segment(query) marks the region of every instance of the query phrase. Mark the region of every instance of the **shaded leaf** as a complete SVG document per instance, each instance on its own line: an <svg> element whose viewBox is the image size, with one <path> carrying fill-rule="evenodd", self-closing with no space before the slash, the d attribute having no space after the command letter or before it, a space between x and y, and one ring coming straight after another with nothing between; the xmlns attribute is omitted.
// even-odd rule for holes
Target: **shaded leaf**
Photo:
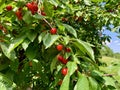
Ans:
<svg viewBox="0 0 120 90"><path fill-rule="evenodd" d="M56 62L57 64L56 56L52 61L50 67L51 73L53 73L53 71L56 67Z"/></svg>

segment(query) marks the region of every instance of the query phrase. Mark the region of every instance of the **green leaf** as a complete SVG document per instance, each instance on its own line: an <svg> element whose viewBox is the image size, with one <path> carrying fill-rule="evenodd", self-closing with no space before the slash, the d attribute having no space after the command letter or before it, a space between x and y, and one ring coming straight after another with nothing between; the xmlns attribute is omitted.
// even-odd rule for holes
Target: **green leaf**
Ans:
<svg viewBox="0 0 120 90"><path fill-rule="evenodd" d="M23 41L22 46L24 49L25 50L26 50L30 43L30 40L27 38Z"/></svg>
<svg viewBox="0 0 120 90"><path fill-rule="evenodd" d="M27 36L31 41L32 42L33 42L37 35L37 32L33 30L29 30L26 34Z"/></svg>
<svg viewBox="0 0 120 90"><path fill-rule="evenodd" d="M84 75L80 75L78 80L74 88L74 90L89 90L89 83L87 77Z"/></svg>
<svg viewBox="0 0 120 90"><path fill-rule="evenodd" d="M1 48L5 56L9 58L9 59L13 61L17 58L16 55L15 51L14 50L10 52L8 52L8 45L4 43L0 43Z"/></svg>
<svg viewBox="0 0 120 90"><path fill-rule="evenodd" d="M85 5L86 5L90 6L91 4L91 0L84 0Z"/></svg>
<svg viewBox="0 0 120 90"><path fill-rule="evenodd" d="M115 80L113 78L109 77L104 77L105 83L106 85L110 85L116 87L115 82Z"/></svg>
<svg viewBox="0 0 120 90"><path fill-rule="evenodd" d="M12 49L13 50L21 44L24 40L26 36L24 35L20 37L14 39L9 46L8 51L8 53L11 53Z"/></svg>
<svg viewBox="0 0 120 90"><path fill-rule="evenodd" d="M105 81L102 76L98 75L100 74L95 71L93 71L92 70L91 75L97 82L104 84L102 83L105 83Z"/></svg>
<svg viewBox="0 0 120 90"><path fill-rule="evenodd" d="M70 34L75 35L73 36L77 38L77 34L75 29L71 26L66 24L63 24L67 30Z"/></svg>
<svg viewBox="0 0 120 90"><path fill-rule="evenodd" d="M43 39L43 38L46 34L46 32L42 32L38 37L38 40L40 44L41 42Z"/></svg>
<svg viewBox="0 0 120 90"><path fill-rule="evenodd" d="M78 58L77 59L76 55L72 55L74 62L77 62L75 63L80 64L80 62Z"/></svg>
<svg viewBox="0 0 120 90"><path fill-rule="evenodd" d="M68 74L71 76L77 69L77 64L74 62L69 61L67 64L68 70Z"/></svg>
<svg viewBox="0 0 120 90"><path fill-rule="evenodd" d="M51 73L53 73L53 71L56 67L56 62L57 64L56 56L52 61L50 67Z"/></svg>
<svg viewBox="0 0 120 90"><path fill-rule="evenodd" d="M32 18L39 19L43 19L44 17L42 15L36 14L32 16L34 17Z"/></svg>
<svg viewBox="0 0 120 90"><path fill-rule="evenodd" d="M57 7L59 2L57 1L59 0L50 0L51 3Z"/></svg>
<svg viewBox="0 0 120 90"><path fill-rule="evenodd" d="M32 23L33 22L33 18L30 11L29 11L25 12L25 13L23 17L23 20L28 24Z"/></svg>
<svg viewBox="0 0 120 90"><path fill-rule="evenodd" d="M29 61L30 60L34 59L38 52L38 45L33 44L35 43L30 43L27 49L26 48L26 53L25 51L27 58L28 56Z"/></svg>
<svg viewBox="0 0 120 90"><path fill-rule="evenodd" d="M14 61L10 63L10 67L13 71L17 72L18 70L19 65L19 61L18 60L14 60Z"/></svg>
<svg viewBox="0 0 120 90"><path fill-rule="evenodd" d="M47 33L43 39L43 44L44 44L46 49L50 47L52 45L53 45L54 42L60 38L60 36L58 35L52 35L48 33Z"/></svg>
<svg viewBox="0 0 120 90"><path fill-rule="evenodd" d="M60 88L60 90L69 90L69 87L70 77L68 73L64 78L62 84Z"/></svg>
<svg viewBox="0 0 120 90"><path fill-rule="evenodd" d="M44 0L43 4L44 6L44 10L47 16L52 17L54 13L53 12L53 6L48 0Z"/></svg>
<svg viewBox="0 0 120 90"><path fill-rule="evenodd" d="M91 1L96 3L104 1L102 0L91 0Z"/></svg>
<svg viewBox="0 0 120 90"><path fill-rule="evenodd" d="M12 86L13 82L8 78L7 77L7 76L1 73L0 74L0 82L1 82L6 86L4 87L8 87L7 88Z"/></svg>
<svg viewBox="0 0 120 90"><path fill-rule="evenodd" d="M95 61L94 58L94 53L92 49L89 44L85 42L78 39L74 39L75 42L72 43L76 46L85 54L87 53L92 60Z"/></svg>
<svg viewBox="0 0 120 90"><path fill-rule="evenodd" d="M88 77L89 82L90 86L90 90L98 90L98 85L97 81L93 78L92 77Z"/></svg>
<svg viewBox="0 0 120 90"><path fill-rule="evenodd" d="M7 90L7 88L6 88L4 83L2 82L0 82L0 90Z"/></svg>

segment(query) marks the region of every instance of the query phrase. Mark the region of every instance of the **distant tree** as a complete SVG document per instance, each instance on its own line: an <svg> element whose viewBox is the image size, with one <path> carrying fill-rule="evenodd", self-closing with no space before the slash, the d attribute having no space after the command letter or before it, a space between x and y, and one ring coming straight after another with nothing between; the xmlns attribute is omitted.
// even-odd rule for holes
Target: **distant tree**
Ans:
<svg viewBox="0 0 120 90"><path fill-rule="evenodd" d="M118 59L120 59L120 53L114 53L114 57Z"/></svg>
<svg viewBox="0 0 120 90"><path fill-rule="evenodd" d="M108 56L113 57L114 55L113 50L111 49L106 45L104 45L101 51L101 54L104 56Z"/></svg>

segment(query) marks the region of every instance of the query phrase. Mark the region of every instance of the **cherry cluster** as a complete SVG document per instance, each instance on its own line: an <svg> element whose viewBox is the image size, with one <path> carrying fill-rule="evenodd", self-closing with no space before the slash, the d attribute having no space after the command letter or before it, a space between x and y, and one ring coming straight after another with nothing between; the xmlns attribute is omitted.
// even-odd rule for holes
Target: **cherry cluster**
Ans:
<svg viewBox="0 0 120 90"><path fill-rule="evenodd" d="M58 51L62 51L63 50L68 53L71 52L71 49L66 47L64 48L65 47L61 44L60 44L56 46L56 48ZM59 61L63 64L67 64L68 60L69 59L65 59L62 55L58 55L57 57L58 61ZM62 68L61 72L63 76L64 75L65 76L68 72L68 68Z"/></svg>
<svg viewBox="0 0 120 90"><path fill-rule="evenodd" d="M38 9L38 7L37 3L33 2L30 2L26 4L26 6L28 9L29 10L30 10L33 15L37 13Z"/></svg>

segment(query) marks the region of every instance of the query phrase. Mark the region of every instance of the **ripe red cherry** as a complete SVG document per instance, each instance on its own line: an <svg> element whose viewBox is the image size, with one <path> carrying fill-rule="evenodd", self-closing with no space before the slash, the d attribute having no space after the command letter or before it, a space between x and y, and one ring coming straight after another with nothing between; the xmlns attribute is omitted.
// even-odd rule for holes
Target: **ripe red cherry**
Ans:
<svg viewBox="0 0 120 90"><path fill-rule="evenodd" d="M28 9L29 10L31 10L33 7L31 3L27 3L26 6Z"/></svg>
<svg viewBox="0 0 120 90"><path fill-rule="evenodd" d="M7 5L9 6L6 6L7 11L11 11L12 10L12 6L11 5Z"/></svg>
<svg viewBox="0 0 120 90"><path fill-rule="evenodd" d="M52 34L56 34L57 33L57 29L55 28L51 28L50 33Z"/></svg>
<svg viewBox="0 0 120 90"><path fill-rule="evenodd" d="M71 52L71 49L69 48L65 48L66 53L67 52Z"/></svg>
<svg viewBox="0 0 120 90"><path fill-rule="evenodd" d="M35 12L36 14L38 10L38 7L37 3L33 2L29 2L31 3L27 3L26 6L28 9L28 11L29 9L34 16Z"/></svg>
<svg viewBox="0 0 120 90"><path fill-rule="evenodd" d="M17 16L18 20L22 20L22 12L19 10L15 12L16 16Z"/></svg>
<svg viewBox="0 0 120 90"><path fill-rule="evenodd" d="M60 62L62 62L64 58L62 57L64 56L58 55L57 58Z"/></svg>
<svg viewBox="0 0 120 90"><path fill-rule="evenodd" d="M60 44L56 46L57 50L60 51L63 49L63 45Z"/></svg>
<svg viewBox="0 0 120 90"><path fill-rule="evenodd" d="M65 59L63 58L61 62L64 64L67 64L68 60L69 59Z"/></svg>
<svg viewBox="0 0 120 90"><path fill-rule="evenodd" d="M63 68L61 71L61 72L64 76L68 73L68 69L67 68Z"/></svg>

